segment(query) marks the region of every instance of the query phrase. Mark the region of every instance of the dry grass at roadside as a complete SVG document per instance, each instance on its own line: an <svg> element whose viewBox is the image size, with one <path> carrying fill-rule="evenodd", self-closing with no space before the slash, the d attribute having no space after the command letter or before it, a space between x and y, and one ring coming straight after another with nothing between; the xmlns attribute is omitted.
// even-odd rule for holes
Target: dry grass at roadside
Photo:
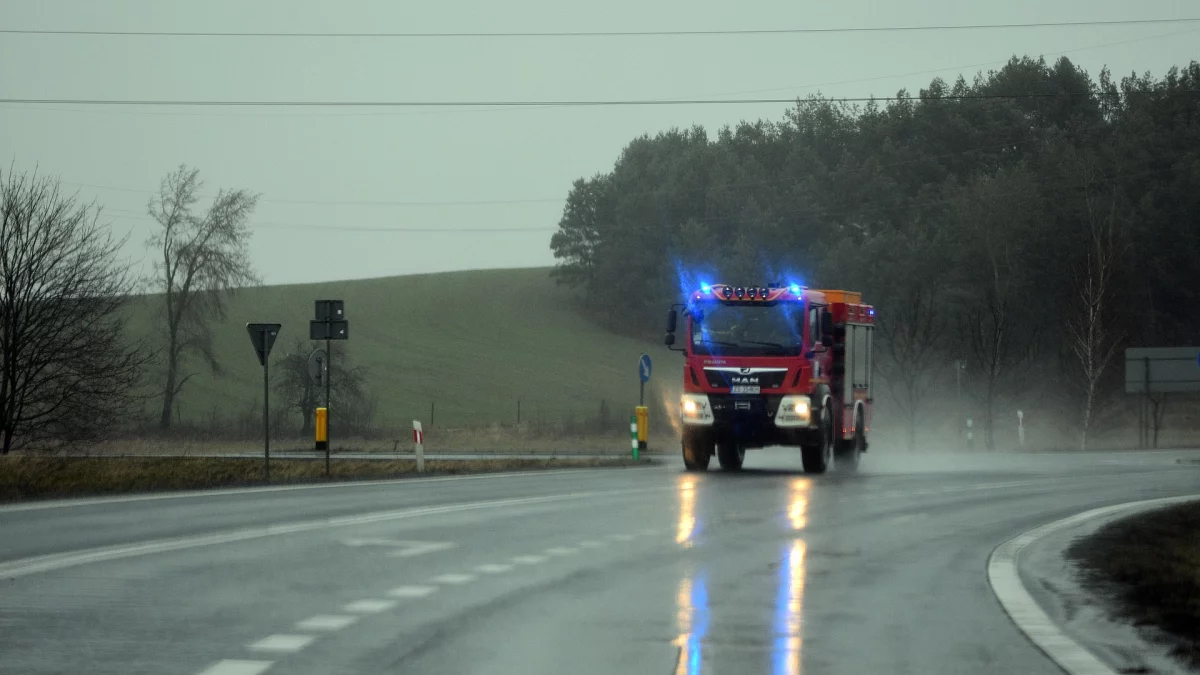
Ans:
<svg viewBox="0 0 1200 675"><path fill-rule="evenodd" d="M1112 594L1121 617L1141 626L1154 626L1171 637L1173 654L1194 668L1200 667L1200 503L1194 502L1150 512L1109 524L1091 536L1077 542L1068 550L1068 556L1080 564L1090 585Z"/></svg>
<svg viewBox="0 0 1200 675"><path fill-rule="evenodd" d="M170 458L88 457L54 458L12 456L0 459L0 501L14 501L26 499L254 485L263 483L263 463L261 459L194 457ZM426 462L426 475L474 473L540 469L631 466L645 463L626 458L538 458L453 461L431 460ZM397 478L417 475L413 460L334 460L331 465L332 480ZM325 482L324 460L288 459L271 461L271 483Z"/></svg>
<svg viewBox="0 0 1200 675"><path fill-rule="evenodd" d="M615 455L629 454L629 432L622 435L567 437L552 437L523 434L510 428L481 428L477 429L432 429L425 433L425 451L428 456L444 453L512 453L558 455L611 453ZM241 440L170 438L128 438L108 441L88 449L85 453L92 456L143 456L150 455L179 456L211 454L261 453L262 438ZM414 450L410 430L395 433L396 438L334 438L334 451L349 452L410 453ZM313 441L304 439L272 439L272 452L313 451ZM678 438L651 438L660 446L668 445L673 451L677 446Z"/></svg>

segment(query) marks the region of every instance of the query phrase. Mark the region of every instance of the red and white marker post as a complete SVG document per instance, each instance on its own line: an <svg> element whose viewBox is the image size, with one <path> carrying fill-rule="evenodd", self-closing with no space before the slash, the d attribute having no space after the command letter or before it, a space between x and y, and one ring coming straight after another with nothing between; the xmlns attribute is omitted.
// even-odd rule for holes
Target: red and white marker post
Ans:
<svg viewBox="0 0 1200 675"><path fill-rule="evenodd" d="M424 437L421 421L413 420L413 435L417 468L418 473L424 473L423 441Z"/></svg>

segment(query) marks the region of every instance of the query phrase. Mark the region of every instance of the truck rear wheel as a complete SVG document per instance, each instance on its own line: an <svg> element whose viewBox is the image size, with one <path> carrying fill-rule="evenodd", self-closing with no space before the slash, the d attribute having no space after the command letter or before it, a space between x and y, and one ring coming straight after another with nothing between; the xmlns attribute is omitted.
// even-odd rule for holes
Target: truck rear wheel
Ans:
<svg viewBox="0 0 1200 675"><path fill-rule="evenodd" d="M832 409L830 405L823 405L821 409L819 443L812 445L805 445L801 447L804 472L812 474L821 474L833 468L835 444Z"/></svg>
<svg viewBox="0 0 1200 675"><path fill-rule="evenodd" d="M717 444L717 456L722 469L728 471L736 471L741 469L743 464L745 453L745 446L731 440Z"/></svg>
<svg viewBox="0 0 1200 675"><path fill-rule="evenodd" d="M715 445L712 435L705 430L697 430L685 429L682 436L682 451L685 468L689 471L703 471L707 470Z"/></svg>
<svg viewBox="0 0 1200 675"><path fill-rule="evenodd" d="M863 420L860 415L855 424L855 430L853 439L845 448L839 456L837 462L837 468L839 472L852 473L857 471L866 444Z"/></svg>

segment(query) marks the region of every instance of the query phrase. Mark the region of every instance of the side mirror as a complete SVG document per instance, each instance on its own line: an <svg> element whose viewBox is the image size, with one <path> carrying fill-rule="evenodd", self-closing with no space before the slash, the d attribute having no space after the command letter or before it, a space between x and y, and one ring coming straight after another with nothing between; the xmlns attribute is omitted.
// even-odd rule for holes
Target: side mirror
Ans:
<svg viewBox="0 0 1200 675"><path fill-rule="evenodd" d="M833 337L829 335L823 335L821 341L822 345L827 348L832 348L834 343Z"/></svg>
<svg viewBox="0 0 1200 675"><path fill-rule="evenodd" d="M672 309L668 311L666 331L668 334L672 334L676 331L678 318L676 309Z"/></svg>
<svg viewBox="0 0 1200 675"><path fill-rule="evenodd" d="M667 332L664 338L664 344L669 347L671 347L675 344L676 340L676 335L672 332Z"/></svg>
<svg viewBox="0 0 1200 675"><path fill-rule="evenodd" d="M821 311L820 319L821 323L820 330L821 340L824 345L826 339L832 340L834 328L833 314L827 309Z"/></svg>

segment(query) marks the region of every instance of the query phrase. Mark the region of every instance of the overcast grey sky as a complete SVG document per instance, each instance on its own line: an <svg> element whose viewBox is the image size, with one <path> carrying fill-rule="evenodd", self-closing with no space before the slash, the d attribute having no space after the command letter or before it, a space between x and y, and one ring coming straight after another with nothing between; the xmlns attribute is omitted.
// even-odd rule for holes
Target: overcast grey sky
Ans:
<svg viewBox="0 0 1200 675"><path fill-rule="evenodd" d="M548 243L572 180L610 169L621 148L635 135L700 123L711 130L744 119L781 118L782 104L608 108L494 109L133 108L0 104L0 159L24 169L38 165L104 205L115 229L131 235L130 255L139 265L146 257L141 245L151 230L144 203L163 175L181 162L198 167L209 195L218 187L245 187L263 194L254 218L253 258L268 284L481 268L551 265ZM1094 75L1106 64L1118 75L1149 70L1157 75L1197 57L1200 22L1133 26L766 36L386 39L181 38L0 35L0 98L339 100L535 100L826 95L845 96L886 95L1000 65L1014 54L1067 55ZM1016 0L992 3L934 0L920 3L784 0L657 2L618 0L581 4L547 0L409 2L86 0L0 0L0 26L8 28L175 31L449 32L746 29L1144 19L1200 16L1197 3L1180 0ZM349 232L351 228L428 228L439 232ZM440 202L406 207L330 202ZM449 232L454 228L491 228L496 232ZM517 203L462 204L499 199Z"/></svg>

